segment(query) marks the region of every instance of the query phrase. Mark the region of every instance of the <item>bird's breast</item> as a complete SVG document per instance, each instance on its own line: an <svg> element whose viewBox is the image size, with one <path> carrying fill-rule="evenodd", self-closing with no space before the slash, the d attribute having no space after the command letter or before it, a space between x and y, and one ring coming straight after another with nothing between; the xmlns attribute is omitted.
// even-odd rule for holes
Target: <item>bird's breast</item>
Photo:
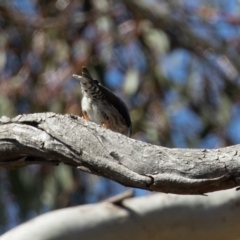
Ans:
<svg viewBox="0 0 240 240"><path fill-rule="evenodd" d="M84 96L83 95L82 102L82 111L87 113L89 120L94 122L98 124L102 124L101 113L100 111L102 107L100 106L99 105L98 101L95 100L91 98Z"/></svg>

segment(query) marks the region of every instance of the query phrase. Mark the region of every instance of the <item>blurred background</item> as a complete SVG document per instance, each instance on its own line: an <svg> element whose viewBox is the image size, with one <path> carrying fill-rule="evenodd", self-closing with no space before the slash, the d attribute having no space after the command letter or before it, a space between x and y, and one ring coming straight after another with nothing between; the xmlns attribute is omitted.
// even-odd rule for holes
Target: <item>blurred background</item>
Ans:
<svg viewBox="0 0 240 240"><path fill-rule="evenodd" d="M81 91L78 81L72 78L73 73L80 74L82 66L87 66L93 76L123 99L129 107L133 124L133 138L150 143L168 147L193 148L215 148L240 143L240 79L239 75L240 63L240 0L125 0L119 1L91 0L0 0L0 116L13 117L18 114L50 111L63 114L68 113L81 115ZM16 170L0 172L0 233L40 214L55 209L82 204L93 203L126 190L123 186L109 180L82 172L64 165L53 167L35 165ZM136 196L150 193L140 190L135 190Z"/></svg>

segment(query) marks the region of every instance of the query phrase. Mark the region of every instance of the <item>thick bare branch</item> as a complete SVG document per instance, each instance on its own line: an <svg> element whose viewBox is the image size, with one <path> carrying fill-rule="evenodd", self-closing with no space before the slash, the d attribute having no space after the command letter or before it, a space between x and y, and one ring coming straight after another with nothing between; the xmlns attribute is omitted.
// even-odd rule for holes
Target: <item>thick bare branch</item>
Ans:
<svg viewBox="0 0 240 240"><path fill-rule="evenodd" d="M203 239L207 240L214 239L222 240L229 239L238 239L240 232L239 224L240 216L238 213L240 207L239 202L239 193L232 191L226 191L224 192L211 193L209 197L197 196L181 196L161 194L156 194L139 198L129 199L123 200L121 206L108 202L62 209L45 214L17 227L2 235L0 240L56 240L99 239L130 240L134 239L143 240L149 239L153 240L160 239L179 239L177 240L190 239L199 240Z"/></svg>
<svg viewBox="0 0 240 240"><path fill-rule="evenodd" d="M78 168L82 170L109 178L122 184L127 186L162 192L182 194L202 194L213 191L232 188L240 185L240 145L217 149L171 149L142 142L132 139L105 129L91 122L88 122L79 117L71 115L60 115L53 113L37 113L39 114L20 115L12 119L5 117L1 117L0 134L0 167L9 169L23 166L31 164L57 164L61 162Z"/></svg>

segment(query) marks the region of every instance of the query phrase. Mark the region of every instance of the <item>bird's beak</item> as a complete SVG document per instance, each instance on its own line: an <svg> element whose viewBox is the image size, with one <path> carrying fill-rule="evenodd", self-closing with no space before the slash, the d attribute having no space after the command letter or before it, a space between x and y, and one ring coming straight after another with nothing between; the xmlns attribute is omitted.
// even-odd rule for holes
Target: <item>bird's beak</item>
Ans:
<svg viewBox="0 0 240 240"><path fill-rule="evenodd" d="M71 75L75 78L80 80L80 79L83 77L75 74Z"/></svg>

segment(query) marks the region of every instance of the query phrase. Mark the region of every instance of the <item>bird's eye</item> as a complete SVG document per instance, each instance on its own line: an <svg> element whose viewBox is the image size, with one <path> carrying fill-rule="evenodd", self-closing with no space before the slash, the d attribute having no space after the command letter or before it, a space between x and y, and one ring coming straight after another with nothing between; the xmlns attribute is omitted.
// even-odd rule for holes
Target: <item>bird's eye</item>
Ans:
<svg viewBox="0 0 240 240"><path fill-rule="evenodd" d="M98 80L93 80L93 81L97 86L99 84Z"/></svg>

